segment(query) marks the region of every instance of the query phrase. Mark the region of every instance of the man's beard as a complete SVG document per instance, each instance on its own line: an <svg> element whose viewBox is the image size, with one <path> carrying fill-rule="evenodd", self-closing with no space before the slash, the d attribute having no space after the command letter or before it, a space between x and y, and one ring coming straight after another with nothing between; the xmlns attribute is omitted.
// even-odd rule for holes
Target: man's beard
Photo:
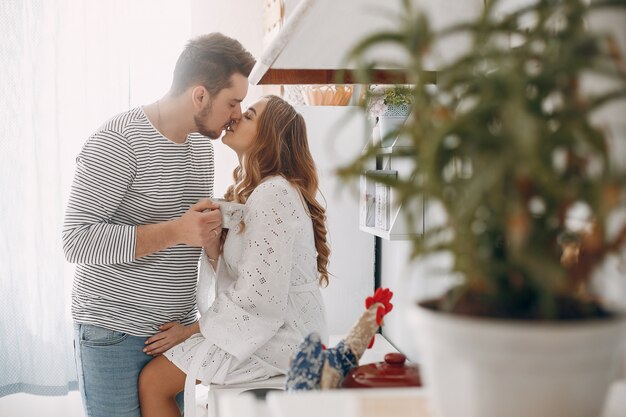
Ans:
<svg viewBox="0 0 626 417"><path fill-rule="evenodd" d="M194 116L194 120L196 125L197 132L212 139L217 139L222 135L222 130L217 131L213 130L209 130L205 125L203 121L211 114L211 110L212 104L210 101L200 112L199 114Z"/></svg>

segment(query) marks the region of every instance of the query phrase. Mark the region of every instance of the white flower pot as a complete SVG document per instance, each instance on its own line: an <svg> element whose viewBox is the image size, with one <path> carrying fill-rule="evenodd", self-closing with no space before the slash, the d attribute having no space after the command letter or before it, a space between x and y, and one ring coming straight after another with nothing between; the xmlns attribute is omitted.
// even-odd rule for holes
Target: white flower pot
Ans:
<svg viewBox="0 0 626 417"><path fill-rule="evenodd" d="M409 319L420 359L423 379L437 417L586 417L599 416L609 387L619 369L619 354L626 323L624 317L617 319L550 324L474 318L437 312L416 305L409 310Z"/></svg>
<svg viewBox="0 0 626 417"><path fill-rule="evenodd" d="M388 147L393 146L397 138L397 134L392 134L392 132L397 132L405 122L410 112L410 107L407 105L387 105L386 111L378 117L378 124L382 147Z"/></svg>

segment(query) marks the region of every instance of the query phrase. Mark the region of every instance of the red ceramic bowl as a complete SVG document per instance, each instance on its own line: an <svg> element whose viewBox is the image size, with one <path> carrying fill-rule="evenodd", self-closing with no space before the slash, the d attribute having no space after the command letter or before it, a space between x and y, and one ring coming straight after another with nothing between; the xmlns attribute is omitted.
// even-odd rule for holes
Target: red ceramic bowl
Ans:
<svg viewBox="0 0 626 417"><path fill-rule="evenodd" d="M384 358L384 362L374 363L360 366L351 370L344 379L341 387L348 388L380 388L403 387L419 387L422 385L418 366L414 364L406 364L406 356L400 353L388 353Z"/></svg>

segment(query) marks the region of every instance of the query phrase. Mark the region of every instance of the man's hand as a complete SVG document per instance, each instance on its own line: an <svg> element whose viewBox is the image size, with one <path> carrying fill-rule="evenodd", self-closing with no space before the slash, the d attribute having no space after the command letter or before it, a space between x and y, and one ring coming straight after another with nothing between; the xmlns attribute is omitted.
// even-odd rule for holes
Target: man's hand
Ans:
<svg viewBox="0 0 626 417"><path fill-rule="evenodd" d="M146 225L141 225L137 227L135 255L136 259L182 243L197 247L212 247L212 243L220 238L221 230L221 213L218 205L207 199L203 199L189 208L181 217L161 223Z"/></svg>
<svg viewBox="0 0 626 417"><path fill-rule="evenodd" d="M199 325L196 323L190 326L185 326L177 322L168 322L158 328L162 330L146 340L146 347L142 350L147 354L155 356L159 355L190 337L192 335L199 332Z"/></svg>
<svg viewBox="0 0 626 417"><path fill-rule="evenodd" d="M180 218L176 219L175 223L176 232L178 243L184 243L191 246L199 247L211 245L219 236L221 232L221 213L219 210L219 206L208 199L204 199L190 207Z"/></svg>

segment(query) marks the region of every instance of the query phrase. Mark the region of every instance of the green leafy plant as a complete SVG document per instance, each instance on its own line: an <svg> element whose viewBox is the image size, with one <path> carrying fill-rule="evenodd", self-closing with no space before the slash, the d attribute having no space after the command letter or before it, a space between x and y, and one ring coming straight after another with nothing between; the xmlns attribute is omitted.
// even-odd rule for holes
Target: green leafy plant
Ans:
<svg viewBox="0 0 626 417"><path fill-rule="evenodd" d="M361 41L348 57L359 65L361 83L370 83L372 71L379 63L366 59L371 48L390 44L404 49L410 60L396 63L413 85L413 115L401 129L413 146L393 155L414 161L410 175L380 180L394 188L409 224L415 224L422 214L415 203L423 200L441 206L446 219L413 238L413 257L442 251L453 254L453 269L464 280L431 306L435 308L465 314L525 319L561 319L604 316L608 314L590 289L591 274L609 255L618 251L626 240L626 224L608 225L615 212L625 209L626 173L612 160L606 132L590 120L607 106L626 97L626 66L614 38L587 30L586 21L593 10L626 7L625 1L608 0L592 2L590 6L580 0L538 0L503 17L494 12L497 0L486 2L484 12L477 20L436 31L432 29L428 17L404 0L404 12L396 17L393 31L376 33ZM432 73L425 70L424 59L436 42L462 32L473 40L470 49L437 68L435 89L432 84ZM366 151L339 172L346 179L361 176L382 150L372 143ZM608 87L598 91L583 91L581 84L595 76L601 78ZM576 207L587 214L574 225ZM523 28L519 23L532 21Z"/></svg>
<svg viewBox="0 0 626 417"><path fill-rule="evenodd" d="M384 104L389 105L399 105L408 104L410 105L413 101L413 93L411 88L405 86L399 85L387 90L383 96Z"/></svg>
<svg viewBox="0 0 626 417"><path fill-rule="evenodd" d="M373 117L377 117L381 115L387 110L387 106L400 106L404 105L411 106L413 102L414 95L412 86L400 85L375 85L366 91L363 105L367 108L367 112Z"/></svg>

